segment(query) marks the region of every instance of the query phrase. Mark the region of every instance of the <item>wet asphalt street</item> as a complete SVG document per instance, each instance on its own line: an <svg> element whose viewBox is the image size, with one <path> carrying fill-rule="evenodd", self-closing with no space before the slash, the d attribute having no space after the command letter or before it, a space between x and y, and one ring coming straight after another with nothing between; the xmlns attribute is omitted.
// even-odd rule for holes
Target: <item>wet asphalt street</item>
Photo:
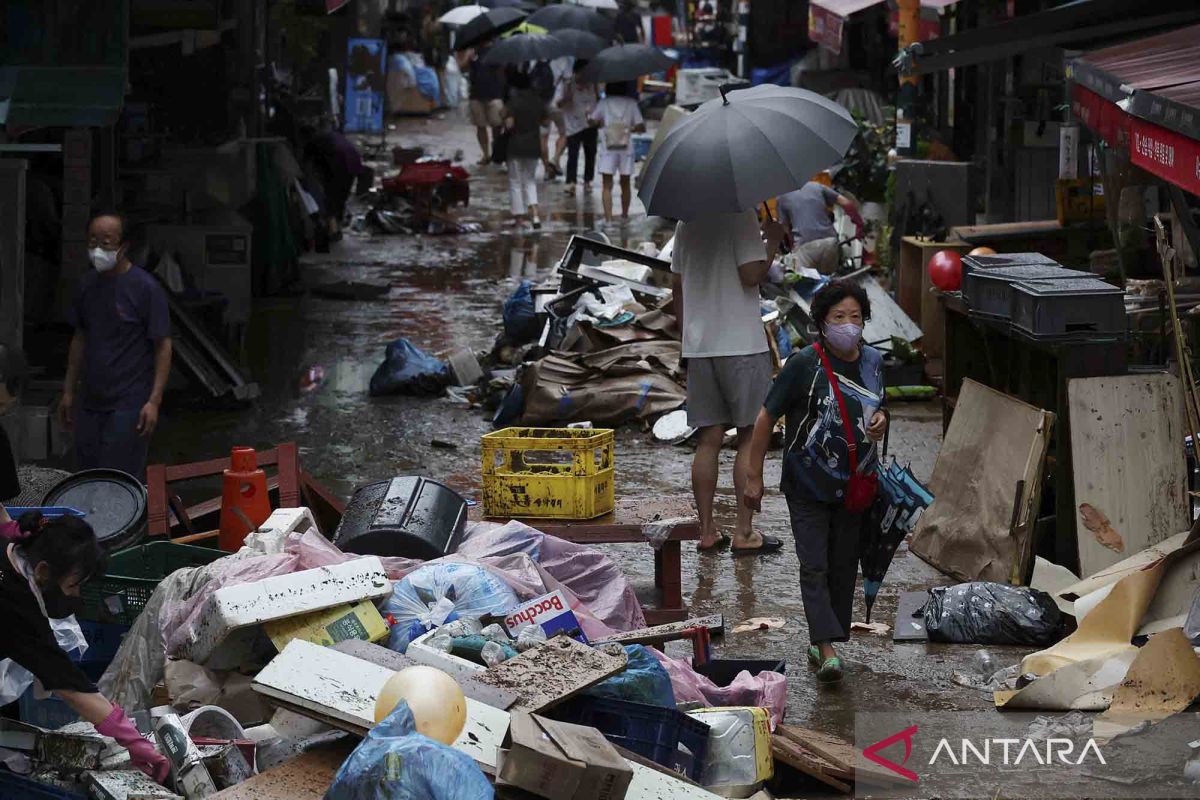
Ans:
<svg viewBox="0 0 1200 800"><path fill-rule="evenodd" d="M483 224L484 233L458 236L366 236L351 234L330 254L304 258L304 279L309 285L334 278L387 281L392 290L378 301L350 302L303 295L257 301L244 361L264 390L255 406L241 411L175 410L165 417L151 457L174 461L214 457L233 444L261 446L292 439L300 444L304 467L339 495L348 496L355 485L399 474L425 474L469 493L479 487L479 436L491 429L485 414L442 399L368 398L366 386L388 343L400 335L439 355L462 345L486 352L500 326L500 304L521 277L547 277L572 233L592 227L599 212L599 183L593 197L564 197L562 184L539 183L546 226L539 235L521 235L506 229L508 181L498 169L471 166L478 156L473 131L454 113L440 119L404 119L390 136L394 142L449 156L462 149L466 166L473 172L471 205L460 218ZM984 710L991 706L991 695L953 683L953 671L970 671L975 646L894 645L889 637L858 634L840 650L848 664L848 677L840 688L818 690L803 658L807 640L785 503L770 487L779 480L778 451L768 460L768 496L758 522L762 531L783 537L788 546L782 554L734 560L727 552L701 555L685 544L684 593L695 614L722 612L728 628L749 617L783 617L783 629L727 635L715 645L723 657L780 658L788 663L789 690L788 721L852 736L855 710ZM625 428L617 439L617 492L625 498L689 497L690 448L655 444L647 433ZM891 451L924 479L929 477L940 441L940 405L923 403L895 407ZM901 548L872 617L893 626L897 592L952 582ZM631 225L608 233L631 247L647 239L663 242L670 234L660 220L648 220L635 199ZM650 582L652 563L645 545L622 545L607 550L637 583ZM727 522L732 516L732 450L722 456L720 512ZM312 365L324 368L325 383L310 393L300 390L301 377ZM1024 651L1003 649L995 653L1001 666L1016 662ZM433 439L455 447L432 446Z"/></svg>

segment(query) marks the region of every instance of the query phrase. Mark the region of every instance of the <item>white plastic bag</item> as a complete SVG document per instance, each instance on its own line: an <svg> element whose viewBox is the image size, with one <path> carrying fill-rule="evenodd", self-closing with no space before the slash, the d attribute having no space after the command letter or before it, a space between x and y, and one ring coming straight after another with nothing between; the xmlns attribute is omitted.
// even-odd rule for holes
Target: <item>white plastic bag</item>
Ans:
<svg viewBox="0 0 1200 800"><path fill-rule="evenodd" d="M16 701L35 680L31 673L11 659L0 660L0 705L6 705ZM77 651L79 656L84 655L88 648L88 644L77 621L73 615L62 619L48 619L60 649L68 652Z"/></svg>

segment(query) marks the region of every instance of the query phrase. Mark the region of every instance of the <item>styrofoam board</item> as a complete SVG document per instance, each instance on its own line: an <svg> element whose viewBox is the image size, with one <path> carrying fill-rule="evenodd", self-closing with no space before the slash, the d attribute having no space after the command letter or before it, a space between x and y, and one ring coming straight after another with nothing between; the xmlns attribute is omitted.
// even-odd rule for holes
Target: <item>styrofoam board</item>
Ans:
<svg viewBox="0 0 1200 800"><path fill-rule="evenodd" d="M469 678L486 671L486 667L457 656L440 651L425 644L437 632L436 628L411 641L405 652L407 656L418 663L437 668L448 673L457 679Z"/></svg>
<svg viewBox="0 0 1200 800"><path fill-rule="evenodd" d="M207 664L222 642L235 631L265 622L309 613L360 600L381 598L389 594L393 588L378 557L366 556L335 565L266 578L262 580L218 589L207 601L193 636L178 655L199 664Z"/></svg>
<svg viewBox="0 0 1200 800"><path fill-rule="evenodd" d="M340 652L298 639L292 642L258 674L252 685L255 690L301 713L308 711L361 736L374 725L374 709L376 698L393 671ZM509 728L509 713L467 698L467 724L452 747L467 754L484 767L495 771L500 747ZM666 800L673 798L708 800L717 795L634 762L628 762L633 771L633 780L626 795L627 800Z"/></svg>
<svg viewBox="0 0 1200 800"><path fill-rule="evenodd" d="M300 507L296 508L283 508L275 510L257 530L275 530L287 534L299 532L304 533L310 530L319 528L313 515L307 507Z"/></svg>

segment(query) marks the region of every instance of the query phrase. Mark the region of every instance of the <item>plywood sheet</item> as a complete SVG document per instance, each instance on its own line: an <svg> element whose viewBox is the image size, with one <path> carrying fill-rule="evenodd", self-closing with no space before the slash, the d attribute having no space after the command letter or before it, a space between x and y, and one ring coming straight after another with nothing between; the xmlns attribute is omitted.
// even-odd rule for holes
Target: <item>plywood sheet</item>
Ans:
<svg viewBox="0 0 1200 800"><path fill-rule="evenodd" d="M518 693L519 698L511 710L538 713L559 703L625 669L628 660L621 649L619 657L591 647L566 636L557 636L479 674L475 679L480 684Z"/></svg>
<svg viewBox="0 0 1200 800"><path fill-rule="evenodd" d="M1032 568L1031 535L1040 493L1042 469L1054 415L970 380L965 380L928 485L935 499L923 513L912 536L910 550L935 567L963 581L983 580L1016 583ZM1014 501L1020 503L1015 527L1013 523ZM1017 500L1017 484L1023 487Z"/></svg>
<svg viewBox="0 0 1200 800"><path fill-rule="evenodd" d="M1190 527L1186 489L1182 384L1176 376L1165 373L1073 379L1067 384L1075 502L1089 505L1096 511L1077 525L1081 574L1090 575L1152 545L1159 543ZM1119 538L1114 540L1100 521L1105 519ZM1106 532L1113 546L1102 543Z"/></svg>
<svg viewBox="0 0 1200 800"><path fill-rule="evenodd" d="M795 742L782 737L773 737L771 741L772 756L777 761L787 765L843 793L851 793L851 785L845 778L845 773L832 763Z"/></svg>
<svg viewBox="0 0 1200 800"><path fill-rule="evenodd" d="M242 783L214 794L210 800L321 800L328 790L337 771L356 745L356 741L344 741L302 753L293 759L253 777Z"/></svg>

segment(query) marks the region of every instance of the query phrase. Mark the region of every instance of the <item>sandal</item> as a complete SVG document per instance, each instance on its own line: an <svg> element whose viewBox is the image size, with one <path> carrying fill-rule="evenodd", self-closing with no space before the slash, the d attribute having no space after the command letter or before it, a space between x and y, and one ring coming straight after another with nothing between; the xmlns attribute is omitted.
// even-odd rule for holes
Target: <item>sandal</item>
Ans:
<svg viewBox="0 0 1200 800"><path fill-rule="evenodd" d="M762 536L762 543L756 547L731 547L731 552L734 557L746 555L768 554L780 550L783 546L783 542L778 538L764 534Z"/></svg>
<svg viewBox="0 0 1200 800"><path fill-rule="evenodd" d="M697 545L697 551L702 553L707 552L711 552L723 549L731 544L732 538L727 534L721 533L714 544L704 547Z"/></svg>
<svg viewBox="0 0 1200 800"><path fill-rule="evenodd" d="M819 647L815 645L810 645L807 652L808 665L813 668L820 668L821 664L821 660Z"/></svg>
<svg viewBox="0 0 1200 800"><path fill-rule="evenodd" d="M825 684L832 684L840 682L844 676L842 663L839 657L834 656L827 659L823 662L817 672L816 676L818 681Z"/></svg>

